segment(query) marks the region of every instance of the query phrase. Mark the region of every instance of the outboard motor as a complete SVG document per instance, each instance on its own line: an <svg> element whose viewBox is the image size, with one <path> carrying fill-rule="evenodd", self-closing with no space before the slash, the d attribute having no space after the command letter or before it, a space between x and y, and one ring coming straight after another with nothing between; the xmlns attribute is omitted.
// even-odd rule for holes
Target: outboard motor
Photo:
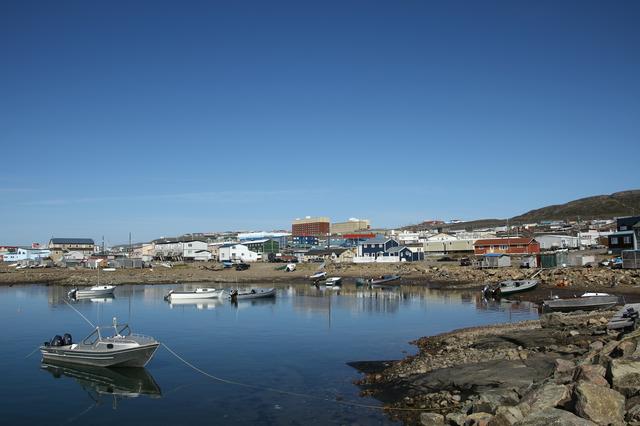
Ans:
<svg viewBox="0 0 640 426"><path fill-rule="evenodd" d="M64 346L72 345L72 337L69 333L65 333L62 339L62 342Z"/></svg>
<svg viewBox="0 0 640 426"><path fill-rule="evenodd" d="M59 335L55 335L57 336L54 336L49 345L55 347L62 346L62 337Z"/></svg>

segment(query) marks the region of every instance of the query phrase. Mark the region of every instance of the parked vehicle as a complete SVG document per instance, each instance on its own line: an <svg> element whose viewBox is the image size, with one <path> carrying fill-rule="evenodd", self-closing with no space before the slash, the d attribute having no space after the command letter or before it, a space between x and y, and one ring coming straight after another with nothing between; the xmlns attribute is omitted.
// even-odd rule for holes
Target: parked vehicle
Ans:
<svg viewBox="0 0 640 426"><path fill-rule="evenodd" d="M460 266L471 266L472 263L470 258L468 257L462 257L460 260Z"/></svg>

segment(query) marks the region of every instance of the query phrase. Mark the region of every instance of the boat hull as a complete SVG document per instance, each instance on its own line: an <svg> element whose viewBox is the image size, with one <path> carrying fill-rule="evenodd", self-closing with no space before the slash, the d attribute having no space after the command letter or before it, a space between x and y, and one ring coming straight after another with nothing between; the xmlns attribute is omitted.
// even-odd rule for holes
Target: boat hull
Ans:
<svg viewBox="0 0 640 426"><path fill-rule="evenodd" d="M264 298L268 298L275 297L276 291L273 287L272 289L264 290L260 289L254 293L250 292L245 292L239 293L235 295L229 296L233 300L244 300Z"/></svg>
<svg viewBox="0 0 640 426"><path fill-rule="evenodd" d="M400 285L400 283L395 283L395 281L399 281L400 280L400 276L396 275L394 276L390 276L377 279L373 279L369 282L371 287L374 288L385 287L397 285Z"/></svg>
<svg viewBox="0 0 640 426"><path fill-rule="evenodd" d="M542 308L544 312L568 312L582 310L587 311L610 308L618 304L619 300L617 296L594 296L592 297L583 297L572 299L561 299L547 300L543 302Z"/></svg>
<svg viewBox="0 0 640 426"><path fill-rule="evenodd" d="M102 288L92 288L84 290L71 290L71 297L82 298L97 296L113 295L116 286L105 286Z"/></svg>
<svg viewBox="0 0 640 426"><path fill-rule="evenodd" d="M220 291L204 292L187 291L185 292L172 292L165 297L169 300L185 300L208 299L215 299L220 298L223 292L221 289Z"/></svg>
<svg viewBox="0 0 640 426"><path fill-rule="evenodd" d="M71 349L71 346L62 346L58 347L44 346L40 348L44 361L98 367L144 367L151 360L157 349L160 343L156 342L137 347L111 351L96 351Z"/></svg>

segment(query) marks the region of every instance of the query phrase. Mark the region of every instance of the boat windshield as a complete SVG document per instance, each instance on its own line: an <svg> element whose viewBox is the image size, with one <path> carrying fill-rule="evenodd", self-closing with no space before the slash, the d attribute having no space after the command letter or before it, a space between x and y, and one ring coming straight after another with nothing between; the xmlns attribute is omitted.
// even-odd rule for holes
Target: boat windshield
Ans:
<svg viewBox="0 0 640 426"><path fill-rule="evenodd" d="M83 339L83 344L92 345L101 340L105 338L114 337L127 337L132 333L130 328L128 324L116 324L109 326L99 326L95 328L93 332Z"/></svg>

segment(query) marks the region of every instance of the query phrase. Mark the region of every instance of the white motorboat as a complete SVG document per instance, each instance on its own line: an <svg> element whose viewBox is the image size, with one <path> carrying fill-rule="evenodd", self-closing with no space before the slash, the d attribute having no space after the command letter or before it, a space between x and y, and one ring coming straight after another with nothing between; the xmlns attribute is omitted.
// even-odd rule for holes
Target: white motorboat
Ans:
<svg viewBox="0 0 640 426"><path fill-rule="evenodd" d="M235 290L231 291L229 297L232 301L235 300L242 300L251 299L264 298L275 297L276 293L275 288L257 288L249 290Z"/></svg>
<svg viewBox="0 0 640 426"><path fill-rule="evenodd" d="M219 298L223 296L224 291L223 289L207 288L197 288L192 291L176 291L172 290L166 295L164 299L171 301L179 299L187 299L191 300L198 299L215 299Z"/></svg>
<svg viewBox="0 0 640 426"><path fill-rule="evenodd" d="M309 280L310 279L313 281L317 281L321 280L325 278L327 274L323 271L319 272L317 272L309 276Z"/></svg>
<svg viewBox="0 0 640 426"><path fill-rule="evenodd" d="M114 291L116 287L112 285L97 285L87 289L82 289L74 288L68 292L68 296L75 299L82 298L87 298L100 296L113 295Z"/></svg>
<svg viewBox="0 0 640 426"><path fill-rule="evenodd" d="M98 367L144 367L154 355L160 343L151 337L133 334L128 325L118 325L115 317L112 326L106 327L96 327L94 331L79 343L74 343L70 334L57 335L50 341L43 344L40 348L44 361L86 365ZM104 337L108 330L111 330L112 335Z"/></svg>
<svg viewBox="0 0 640 426"><path fill-rule="evenodd" d="M483 289L483 293L485 297L493 297L498 298L502 296L508 296L512 294L533 290L538 284L538 280L530 279L525 279L521 280L505 280L493 286L487 284Z"/></svg>
<svg viewBox="0 0 640 426"><path fill-rule="evenodd" d="M330 277L325 280L324 285L328 288L340 288L342 284L342 277Z"/></svg>

